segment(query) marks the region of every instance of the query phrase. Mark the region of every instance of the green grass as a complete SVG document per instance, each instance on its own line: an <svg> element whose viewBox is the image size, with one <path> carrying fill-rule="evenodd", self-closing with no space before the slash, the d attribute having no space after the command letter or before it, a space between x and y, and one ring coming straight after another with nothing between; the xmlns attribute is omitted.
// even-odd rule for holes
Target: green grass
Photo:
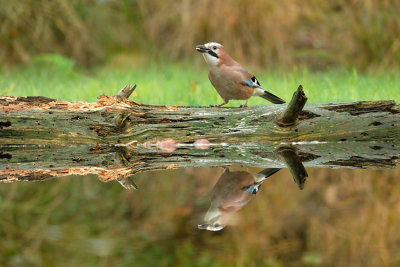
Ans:
<svg viewBox="0 0 400 267"><path fill-rule="evenodd" d="M57 55L42 55L35 59L31 65L17 71L0 73L0 95L26 96L37 95L71 101L96 101L97 96L102 94L115 95L119 89L128 84L137 84L135 101L148 104L187 105L203 105L218 104L223 102L208 80L206 64L169 64L165 63L147 64L142 64L136 67L115 68L107 66L89 71L82 71L74 67L74 62L70 60ZM400 76L394 71L386 73L372 74L360 74L355 69L349 70L334 70L323 72L314 72L296 69L286 72L270 72L259 69L253 71L260 81L264 88L288 101L299 84L302 84L309 99L308 103L319 103L393 99L399 102L400 98ZM270 103L263 99L256 97L249 100L249 105L262 105ZM229 106L239 106L244 101L231 101Z"/></svg>

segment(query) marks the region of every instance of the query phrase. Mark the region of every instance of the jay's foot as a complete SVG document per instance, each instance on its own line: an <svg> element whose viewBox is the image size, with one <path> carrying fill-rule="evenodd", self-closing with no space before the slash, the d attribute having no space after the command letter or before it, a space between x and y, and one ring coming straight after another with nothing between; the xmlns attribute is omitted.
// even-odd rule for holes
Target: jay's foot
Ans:
<svg viewBox="0 0 400 267"><path fill-rule="evenodd" d="M246 101L244 105L240 105L241 108L243 108L247 107L248 101L248 99L246 99Z"/></svg>

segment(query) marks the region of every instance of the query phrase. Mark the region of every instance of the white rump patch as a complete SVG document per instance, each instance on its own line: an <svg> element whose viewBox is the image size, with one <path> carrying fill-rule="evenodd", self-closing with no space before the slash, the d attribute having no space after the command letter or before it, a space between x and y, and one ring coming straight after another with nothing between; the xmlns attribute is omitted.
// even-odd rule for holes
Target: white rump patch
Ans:
<svg viewBox="0 0 400 267"><path fill-rule="evenodd" d="M253 96L261 96L265 94L265 93L264 89L263 89L259 87L257 88L255 88L253 92Z"/></svg>

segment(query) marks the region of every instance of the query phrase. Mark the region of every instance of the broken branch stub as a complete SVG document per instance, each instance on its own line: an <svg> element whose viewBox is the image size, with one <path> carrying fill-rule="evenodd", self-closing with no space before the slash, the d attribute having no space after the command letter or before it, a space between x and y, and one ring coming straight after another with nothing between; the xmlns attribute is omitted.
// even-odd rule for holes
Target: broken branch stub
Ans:
<svg viewBox="0 0 400 267"><path fill-rule="evenodd" d="M307 98L304 93L302 85L299 85L298 89L295 92L290 102L285 110L278 119L277 124L280 126L289 126L293 125L296 121L302 110L305 104L306 104Z"/></svg>
<svg viewBox="0 0 400 267"><path fill-rule="evenodd" d="M117 95L116 95L118 99L128 99L132 93L136 88L136 84L133 86L127 85L122 88L118 93Z"/></svg>

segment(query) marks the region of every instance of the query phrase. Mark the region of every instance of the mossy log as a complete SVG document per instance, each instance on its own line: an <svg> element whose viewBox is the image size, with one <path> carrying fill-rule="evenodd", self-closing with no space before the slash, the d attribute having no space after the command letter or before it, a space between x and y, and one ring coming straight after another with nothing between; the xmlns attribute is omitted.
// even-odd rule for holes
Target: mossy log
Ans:
<svg viewBox="0 0 400 267"><path fill-rule="evenodd" d="M60 101L43 97L0 97L0 181L29 180L39 180L71 174L97 173L100 179L105 181L128 177L141 171L188 167L241 165L265 168L285 168L285 162L277 151L280 147L293 147L306 167L359 168L391 168L398 162L400 143L400 107L393 101L369 101L313 105L306 105L299 113L296 121L279 123L280 118L292 116L283 115L288 105L271 105L242 108L195 107L144 105L126 99L134 88L127 87L116 96L99 96L96 103Z"/></svg>

